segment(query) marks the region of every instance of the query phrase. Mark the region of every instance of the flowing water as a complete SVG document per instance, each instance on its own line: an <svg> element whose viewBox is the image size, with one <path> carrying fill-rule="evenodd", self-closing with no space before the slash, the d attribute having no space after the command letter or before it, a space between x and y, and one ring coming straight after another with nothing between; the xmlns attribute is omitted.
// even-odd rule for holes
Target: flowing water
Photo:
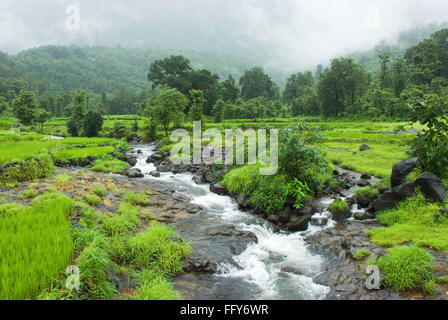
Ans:
<svg viewBox="0 0 448 320"><path fill-rule="evenodd" d="M204 210L188 219L175 223L178 232L192 243L194 250L205 252L216 260L218 264L218 272L206 279L209 283L213 283L214 289L213 296L207 296L203 298L230 299L322 299L330 291L328 287L317 284L311 280L314 276L321 272L325 258L310 251L304 239L306 235L322 229L324 227L310 226L306 232L289 233L285 232L274 232L274 226L259 217L238 209L236 202L231 197L218 195L211 192L208 184L198 185L192 180L193 176L188 174L161 173L161 177L157 178L150 176L150 172L156 169L154 164L147 164L146 159L155 152L155 147L150 145L133 145L134 149L140 149L142 153L137 154L138 162L135 167L140 169L145 175L144 179L170 187L191 199L191 203L201 206ZM235 239L223 240L223 237L210 236L210 228L220 228L224 226L232 226L239 230L249 231L256 235L258 242L249 244L245 250L241 253L235 255L231 252L237 245ZM329 212L325 209L315 215L323 218L329 216ZM327 208L331 202L332 198L324 198L320 201ZM285 267L293 267L297 272L291 273L281 271ZM326 227L332 226L334 222L330 219Z"/></svg>

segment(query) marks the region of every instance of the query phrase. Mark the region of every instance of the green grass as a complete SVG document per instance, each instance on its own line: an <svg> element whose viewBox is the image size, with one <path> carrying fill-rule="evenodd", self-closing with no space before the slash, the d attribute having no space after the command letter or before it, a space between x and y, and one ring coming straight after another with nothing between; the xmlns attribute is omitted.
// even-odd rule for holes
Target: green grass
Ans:
<svg viewBox="0 0 448 320"><path fill-rule="evenodd" d="M93 183L91 187L91 191L96 195L100 197L102 197L106 195L107 194L107 190L105 186L103 184L96 182L97 183Z"/></svg>
<svg viewBox="0 0 448 320"><path fill-rule="evenodd" d="M337 199L333 201L328 208L328 212L329 210L332 214L336 214L343 213L350 209L349 206L349 204L345 201L341 199Z"/></svg>
<svg viewBox="0 0 448 320"><path fill-rule="evenodd" d="M0 186L15 186L20 182L37 179L49 176L53 172L54 168L53 163L51 159L48 155L38 155L35 159L31 159L23 161L17 164L7 167L0 175Z"/></svg>
<svg viewBox="0 0 448 320"><path fill-rule="evenodd" d="M103 147L91 147L81 148L61 149L57 150L52 153L53 158L60 161L66 161L69 159L81 159L85 158L89 156L96 156L109 153L114 151L114 147L110 146Z"/></svg>
<svg viewBox="0 0 448 320"><path fill-rule="evenodd" d="M371 241L379 245L386 246L391 246L408 243L412 243L420 246L429 247L446 252L448 252L448 217L441 216L437 219L433 216L440 213L441 205L427 201L421 193L405 201L398 204L396 208L380 212L377 216L380 222L388 227L373 229L366 232L371 237Z"/></svg>
<svg viewBox="0 0 448 320"><path fill-rule="evenodd" d="M171 283L164 277L151 269L147 269L142 271L139 275L137 280L139 285L132 299L135 300L182 300L181 296L175 291Z"/></svg>
<svg viewBox="0 0 448 320"><path fill-rule="evenodd" d="M18 141L20 142L11 141L3 143L0 143L0 163L7 163L9 162L26 160L37 156L44 153L48 153L49 150L59 144L55 141L49 141Z"/></svg>
<svg viewBox="0 0 448 320"><path fill-rule="evenodd" d="M91 168L93 171L109 173L119 173L124 170L128 168L129 168L129 164L126 162L119 160L102 160L98 159L100 160L95 160Z"/></svg>
<svg viewBox="0 0 448 320"><path fill-rule="evenodd" d="M377 262L378 266L385 276L383 282L386 287L391 287L398 291L406 289L410 289L423 286L434 278L434 258L431 254L416 246L402 246L388 249L386 255L378 259Z"/></svg>
<svg viewBox="0 0 448 320"><path fill-rule="evenodd" d="M101 198L96 195L85 195L83 198L86 203L92 206L94 206L98 204L102 201Z"/></svg>
<svg viewBox="0 0 448 320"><path fill-rule="evenodd" d="M227 173L223 178L222 183L227 189L230 193L237 194L249 193L251 186L252 180L255 175L259 174L259 165L247 165L242 167L234 169Z"/></svg>
<svg viewBox="0 0 448 320"><path fill-rule="evenodd" d="M368 249L361 249L352 255L355 260L362 260L370 255L370 250Z"/></svg>
<svg viewBox="0 0 448 320"><path fill-rule="evenodd" d="M129 238L127 242L127 249L125 257L129 264L138 269L146 269L151 268L160 271L161 274L168 275L172 275L182 271L182 260L190 255L191 251L190 243L186 242L171 241L170 238L180 238L178 234L169 226L159 224L152 222L149 228L142 232L137 234L133 237Z"/></svg>
<svg viewBox="0 0 448 320"><path fill-rule="evenodd" d="M133 205L139 205L146 206L150 204L150 202L146 195L142 193L127 192L124 196L124 201L125 201Z"/></svg>
<svg viewBox="0 0 448 320"><path fill-rule="evenodd" d="M44 289L51 278L55 277L69 265L73 255L73 244L70 234L70 225L67 218L72 209L72 200L65 195L53 200L40 201L38 196L30 207L22 208L16 207L9 209L10 214L0 215L0 252L2 253L0 261L0 299L34 299L39 292Z"/></svg>
<svg viewBox="0 0 448 320"><path fill-rule="evenodd" d="M108 138L97 138L77 137L70 137L60 141L63 145L73 146L77 145L84 146L96 146L106 144L114 145L117 141L116 139Z"/></svg>

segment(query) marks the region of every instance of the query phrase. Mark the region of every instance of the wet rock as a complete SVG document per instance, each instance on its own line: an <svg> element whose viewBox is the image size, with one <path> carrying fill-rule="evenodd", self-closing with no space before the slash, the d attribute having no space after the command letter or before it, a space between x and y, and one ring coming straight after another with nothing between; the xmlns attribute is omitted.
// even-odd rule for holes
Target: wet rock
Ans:
<svg viewBox="0 0 448 320"><path fill-rule="evenodd" d="M128 141L131 142L140 142L142 141L141 137L137 134L135 133L133 133L129 136Z"/></svg>
<svg viewBox="0 0 448 320"><path fill-rule="evenodd" d="M110 280L120 292L131 289L131 290L136 288L136 279L128 274L120 274L113 272L108 272L109 280Z"/></svg>
<svg viewBox="0 0 448 320"><path fill-rule="evenodd" d="M352 193L347 190L342 190L338 193L343 197L349 197L351 194Z"/></svg>
<svg viewBox="0 0 448 320"><path fill-rule="evenodd" d="M267 220L275 224L279 223L280 221L280 219L278 215L274 214L270 214L269 216L268 214Z"/></svg>
<svg viewBox="0 0 448 320"><path fill-rule="evenodd" d="M429 173L423 175L416 179L416 183L420 188L425 197L433 201L438 202L443 202L447 196L447 192L444 186L439 178L433 174Z"/></svg>
<svg viewBox="0 0 448 320"><path fill-rule="evenodd" d="M371 197L363 195L356 195L355 200L359 207L362 208L367 208L369 205L373 200Z"/></svg>
<svg viewBox="0 0 448 320"><path fill-rule="evenodd" d="M404 182L406 177L409 173L416 168L417 164L417 158L412 158L410 159L404 160L397 163L393 166L391 176L391 187L393 188L397 186L398 186Z"/></svg>
<svg viewBox="0 0 448 320"><path fill-rule="evenodd" d="M333 212L330 210L329 210L331 213L334 221L341 221L350 217L351 216L350 205L349 203L346 210L332 210L335 212ZM336 199L335 201L337 201Z"/></svg>
<svg viewBox="0 0 448 320"><path fill-rule="evenodd" d="M318 200L308 200L303 203L301 209L297 211L298 215L311 215L321 211L323 208L323 207L319 202Z"/></svg>
<svg viewBox="0 0 448 320"><path fill-rule="evenodd" d="M230 170L226 167L220 170L209 174L205 176L205 178L206 182L211 183L215 182L217 180L228 172Z"/></svg>
<svg viewBox="0 0 448 320"><path fill-rule="evenodd" d="M218 183L216 183L211 185L210 186L210 191L220 195L226 195L228 193L226 188L222 185Z"/></svg>
<svg viewBox="0 0 448 320"><path fill-rule="evenodd" d="M246 244L251 242L256 243L258 242L258 238L253 233L249 231L245 231L236 229L236 227L232 225L223 225L225 226L213 227L212 227L207 230L207 234L213 236L217 236L232 237L241 240L243 240Z"/></svg>
<svg viewBox="0 0 448 320"><path fill-rule="evenodd" d="M316 226L323 226L327 225L329 217L325 216L313 216L310 221L310 224Z"/></svg>
<svg viewBox="0 0 448 320"><path fill-rule="evenodd" d="M367 180L363 179L359 180L358 180L356 184L361 187L371 186L371 182Z"/></svg>
<svg viewBox="0 0 448 320"><path fill-rule="evenodd" d="M156 153L150 156L150 158L155 162L163 160L165 158L160 154Z"/></svg>
<svg viewBox="0 0 448 320"><path fill-rule="evenodd" d="M143 153L142 150L138 149L140 150L137 150L137 154L142 154Z"/></svg>
<svg viewBox="0 0 448 320"><path fill-rule="evenodd" d="M308 225L310 221L312 216L310 215L303 215L305 216L297 217L293 218L291 222L286 226L288 231L296 232L299 231L304 231L308 229Z"/></svg>
<svg viewBox="0 0 448 320"><path fill-rule="evenodd" d="M361 175L360 178L363 179L367 180L371 179L371 175L367 173L365 173Z"/></svg>
<svg viewBox="0 0 448 320"><path fill-rule="evenodd" d="M356 220L363 220L374 219L375 217L375 215L373 213L365 211L366 212L361 211L358 211L353 214L353 218Z"/></svg>
<svg viewBox="0 0 448 320"><path fill-rule="evenodd" d="M362 144L359 149L359 151L366 151L371 149L372 148L365 144Z"/></svg>
<svg viewBox="0 0 448 320"><path fill-rule="evenodd" d="M207 255L206 253L199 250L194 250L191 256L188 261L184 263L183 268L184 272L192 272L211 273L215 273L217 270L217 264L215 260Z"/></svg>
<svg viewBox="0 0 448 320"><path fill-rule="evenodd" d="M161 175L161 173L156 170L155 171L151 171L150 174L151 176L156 177L160 177Z"/></svg>
<svg viewBox="0 0 448 320"><path fill-rule="evenodd" d="M150 157L152 156L148 157L146 160L146 163L150 164L148 163L152 163L155 161Z"/></svg>
<svg viewBox="0 0 448 320"><path fill-rule="evenodd" d="M130 169L129 169L122 171L122 174L125 175L130 178L140 178L144 177L144 176L140 169L136 168L132 168Z"/></svg>
<svg viewBox="0 0 448 320"><path fill-rule="evenodd" d="M196 175L193 177L193 181L197 184L203 184L205 183L205 179L204 179L203 175Z"/></svg>
<svg viewBox="0 0 448 320"><path fill-rule="evenodd" d="M286 267L281 268L281 272L289 273L298 275L302 275L303 273L298 269L290 266L286 266Z"/></svg>
<svg viewBox="0 0 448 320"><path fill-rule="evenodd" d="M387 191L382 194L375 200L371 202L367 210L370 212L375 212L393 208L397 203L413 196L415 191L416 183L414 182L406 182L392 189Z"/></svg>
<svg viewBox="0 0 448 320"><path fill-rule="evenodd" d="M137 163L137 158L134 156L128 154L128 155L123 156L121 159L121 160L126 162L132 167L136 165Z"/></svg>
<svg viewBox="0 0 448 320"><path fill-rule="evenodd" d="M241 194L236 197L236 201L240 209L246 209L250 207L249 202L249 200L250 196L245 194Z"/></svg>

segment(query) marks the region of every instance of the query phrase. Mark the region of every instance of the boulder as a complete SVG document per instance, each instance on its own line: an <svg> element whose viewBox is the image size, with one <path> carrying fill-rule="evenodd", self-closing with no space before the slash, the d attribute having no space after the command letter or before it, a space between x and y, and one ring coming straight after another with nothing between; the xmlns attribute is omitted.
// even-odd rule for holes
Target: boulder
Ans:
<svg viewBox="0 0 448 320"><path fill-rule="evenodd" d="M370 150L372 148L368 146L369 145L363 144L362 144L359 149L361 152L364 151Z"/></svg>
<svg viewBox="0 0 448 320"><path fill-rule="evenodd" d="M357 185L361 187L371 186L371 182L367 180L363 179L357 181Z"/></svg>
<svg viewBox="0 0 448 320"><path fill-rule="evenodd" d="M240 209L246 209L250 207L249 202L249 200L250 196L246 194L241 194L237 196L236 201Z"/></svg>
<svg viewBox="0 0 448 320"><path fill-rule="evenodd" d="M407 175L416 168L417 164L417 158L413 158L405 160L404 160L397 163L393 166L391 176L391 187L393 188L403 183Z"/></svg>
<svg viewBox="0 0 448 320"><path fill-rule="evenodd" d="M203 175L195 175L192 180L197 184L201 184L205 183L205 179L204 179Z"/></svg>
<svg viewBox="0 0 448 320"><path fill-rule="evenodd" d="M376 212L388 209L394 208L398 202L405 200L413 196L415 192L416 184L415 182L406 182L402 184L383 193L375 200L371 202L367 210L367 211L372 212Z"/></svg>
<svg viewBox="0 0 448 320"><path fill-rule="evenodd" d="M365 173L361 175L360 178L365 180L369 180L371 179L371 175L367 173Z"/></svg>
<svg viewBox="0 0 448 320"><path fill-rule="evenodd" d="M140 169L136 168L130 168L132 169L124 170L123 174L130 178L140 178L144 177L144 176Z"/></svg>
<svg viewBox="0 0 448 320"><path fill-rule="evenodd" d="M288 273L290 273L298 275L302 275L302 272L298 269L290 266L286 266L286 267L281 268L281 272Z"/></svg>
<svg viewBox="0 0 448 320"><path fill-rule="evenodd" d="M447 195L447 191L439 178L433 174L429 173L423 175L416 179L416 183L420 188L425 197L433 201L438 202L442 202L446 199Z"/></svg>
<svg viewBox="0 0 448 320"><path fill-rule="evenodd" d="M152 171L150 173L151 176L156 177L157 177L157 178L161 176L161 173L156 170Z"/></svg>
<svg viewBox="0 0 448 320"><path fill-rule="evenodd" d="M151 155L150 158L154 161L160 161L164 159L164 157L160 154L154 153L156 154Z"/></svg>
<svg viewBox="0 0 448 320"><path fill-rule="evenodd" d="M268 214L267 220L275 224L279 223L280 219L278 215L274 214L270 214L269 216Z"/></svg>
<svg viewBox="0 0 448 320"><path fill-rule="evenodd" d="M129 136L128 141L131 142L140 142L142 141L141 137L137 134L135 133L133 133Z"/></svg>
<svg viewBox="0 0 448 320"><path fill-rule="evenodd" d="M375 217L374 213L366 211L365 212L361 211L358 211L354 213L353 218L356 220L363 220L374 219Z"/></svg>
<svg viewBox="0 0 448 320"><path fill-rule="evenodd" d="M228 193L226 188L222 185L218 183L210 185L210 191L220 195L224 195Z"/></svg>
<svg viewBox="0 0 448 320"><path fill-rule="evenodd" d="M136 165L137 163L137 158L134 156L130 155L126 155L121 159L126 162L132 167Z"/></svg>
<svg viewBox="0 0 448 320"><path fill-rule="evenodd" d="M217 180L228 172L230 170L226 167L220 170L209 174L205 176L205 178L206 182L211 183L215 182Z"/></svg>
<svg viewBox="0 0 448 320"><path fill-rule="evenodd" d="M292 220L287 226L288 231L296 232L299 231L304 231L308 229L309 220L310 221L312 216L310 215L303 215L305 216L297 217L293 218Z"/></svg>
<svg viewBox="0 0 448 320"><path fill-rule="evenodd" d="M313 216L310 221L311 225L318 226L324 226L328 223L328 219L330 219L326 216Z"/></svg>

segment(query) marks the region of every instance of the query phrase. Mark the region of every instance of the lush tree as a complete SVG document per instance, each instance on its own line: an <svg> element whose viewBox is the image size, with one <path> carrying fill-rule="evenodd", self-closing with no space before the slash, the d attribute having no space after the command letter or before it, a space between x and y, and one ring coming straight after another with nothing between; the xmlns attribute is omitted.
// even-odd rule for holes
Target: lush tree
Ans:
<svg viewBox="0 0 448 320"><path fill-rule="evenodd" d="M90 137L95 137L97 136L99 131L102 130L103 122L103 118L101 114L97 112L93 111L88 111L83 121L83 131L85 136Z"/></svg>
<svg viewBox="0 0 448 320"><path fill-rule="evenodd" d="M230 76L229 74L228 78L221 83L221 94L223 101L227 102L234 103L238 98L240 94L240 90L231 74Z"/></svg>
<svg viewBox="0 0 448 320"><path fill-rule="evenodd" d="M38 109L34 93L30 91L24 91L20 92L19 96L13 101L13 107L15 115L23 125L31 125L35 121L37 109Z"/></svg>
<svg viewBox="0 0 448 320"><path fill-rule="evenodd" d="M48 111L44 109L39 108L36 113L36 116L35 121L40 124L40 130L43 131L43 129L44 123L51 119L51 113Z"/></svg>
<svg viewBox="0 0 448 320"><path fill-rule="evenodd" d="M354 105L357 100L363 95L367 87L367 76L363 67L350 58L343 58L339 59L333 59L331 62L331 66L324 71L319 79L317 95L321 105L321 109L324 116L336 116L344 111L347 106Z"/></svg>
<svg viewBox="0 0 448 320"><path fill-rule="evenodd" d="M320 111L319 108L319 102L316 95L315 90L311 87L306 87L303 91L291 104L291 112L293 116L304 115L318 115Z"/></svg>
<svg viewBox="0 0 448 320"><path fill-rule="evenodd" d="M219 99L214 106L212 110L212 114L214 117L214 121L217 123L221 123L223 119L224 115L225 103L222 99Z"/></svg>
<svg viewBox="0 0 448 320"><path fill-rule="evenodd" d="M392 68L392 82L394 93L397 97L399 97L407 85L408 74L407 73L407 67L404 60L400 58L395 61Z"/></svg>
<svg viewBox="0 0 448 320"><path fill-rule="evenodd" d="M291 75L287 80L283 94L283 98L286 103L291 103L298 98L302 96L307 88L312 87L314 83L314 79L312 73L308 71L304 73L299 73Z"/></svg>
<svg viewBox="0 0 448 320"><path fill-rule="evenodd" d="M82 90L75 93L73 97L74 103L71 108L71 115L67 123L67 127L68 133L75 137L80 134L80 129L83 125L83 121L86 113L87 105L87 96L86 91Z"/></svg>
<svg viewBox="0 0 448 320"><path fill-rule="evenodd" d="M209 71L204 69L205 70L193 71L189 72L186 76L186 78L190 84L191 89L201 90L205 99L203 106L203 112L207 115L211 115L211 109L218 99L220 94L219 77ZM187 92L190 93L190 90Z"/></svg>
<svg viewBox="0 0 448 320"><path fill-rule="evenodd" d="M184 114L183 112L188 102L187 98L181 93L177 89L165 87L163 87L155 98L154 97L153 105L150 109L149 112L157 123L159 123L163 128L166 136L168 136L170 125L173 122L182 122Z"/></svg>
<svg viewBox="0 0 448 320"><path fill-rule="evenodd" d="M265 73L261 67L256 67L249 70L246 70L243 76L240 78L239 83L241 87L241 97L245 100L249 100L254 98L263 97L270 99L275 99L279 97L278 88L272 81L270 77Z"/></svg>
<svg viewBox="0 0 448 320"><path fill-rule="evenodd" d="M385 89L387 85L387 81L388 71L387 65L390 61L390 53L383 53L385 54L380 54L379 53L378 58L380 62L380 88L381 90Z"/></svg>
<svg viewBox="0 0 448 320"><path fill-rule="evenodd" d="M192 71L189 60L182 56L176 56L172 55L172 56L159 60L154 61L150 66L148 76L148 81L152 84L152 88L163 85L167 85L172 88L175 88L184 93L188 92L190 85L186 79L186 74Z"/></svg>
<svg viewBox="0 0 448 320"><path fill-rule="evenodd" d="M203 106L205 102L204 94L201 90L197 90L193 89L191 90L190 91L190 96L192 101L192 105L189 111L190 118L194 121L202 121L203 115Z"/></svg>

